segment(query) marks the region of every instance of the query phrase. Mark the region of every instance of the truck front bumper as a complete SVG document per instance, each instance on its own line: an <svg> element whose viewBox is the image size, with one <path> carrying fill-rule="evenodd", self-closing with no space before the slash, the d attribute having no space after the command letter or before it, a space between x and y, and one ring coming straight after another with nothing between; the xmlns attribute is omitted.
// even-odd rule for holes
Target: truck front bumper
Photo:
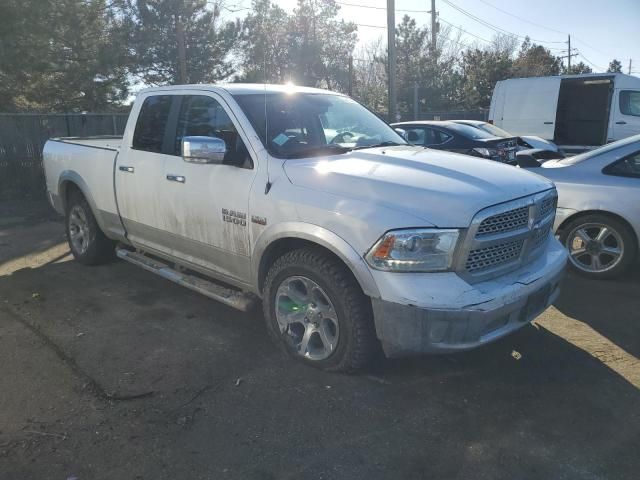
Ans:
<svg viewBox="0 0 640 480"><path fill-rule="evenodd" d="M545 252L533 262L511 273L481 283L469 284L452 272L433 274L391 274L377 271L373 273L381 292L381 298L372 298L376 330L384 351L388 358L425 353L445 353L472 349L500 338L522 327L533 320L555 301L559 294L559 285L564 274L567 257L566 251L555 239L551 239Z"/></svg>

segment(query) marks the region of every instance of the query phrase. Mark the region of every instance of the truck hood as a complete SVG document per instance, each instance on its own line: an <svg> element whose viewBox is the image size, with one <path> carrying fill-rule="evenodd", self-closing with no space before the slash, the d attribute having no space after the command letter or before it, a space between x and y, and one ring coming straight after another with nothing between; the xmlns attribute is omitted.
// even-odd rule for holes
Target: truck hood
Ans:
<svg viewBox="0 0 640 480"><path fill-rule="evenodd" d="M493 161L414 146L396 146L353 151L343 155L305 159L287 160L284 165L285 173L294 185L378 205L409 214L422 220L426 224L413 226L467 227L476 213L483 208L552 188L553 184L545 178L518 168Z"/></svg>

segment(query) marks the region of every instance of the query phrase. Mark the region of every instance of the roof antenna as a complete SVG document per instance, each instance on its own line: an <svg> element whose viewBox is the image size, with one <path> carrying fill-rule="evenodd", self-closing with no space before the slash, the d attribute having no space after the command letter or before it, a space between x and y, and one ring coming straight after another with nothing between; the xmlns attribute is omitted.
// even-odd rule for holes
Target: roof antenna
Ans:
<svg viewBox="0 0 640 480"><path fill-rule="evenodd" d="M268 132L267 97L267 90L266 85L267 79L266 70L267 66L266 57L266 48L263 52L263 71L264 105L265 127L265 132L264 145L267 153L266 158L266 168L267 182L266 182L264 194L267 195L271 189L272 183L270 177L270 156L268 153L268 149L267 145L269 133Z"/></svg>

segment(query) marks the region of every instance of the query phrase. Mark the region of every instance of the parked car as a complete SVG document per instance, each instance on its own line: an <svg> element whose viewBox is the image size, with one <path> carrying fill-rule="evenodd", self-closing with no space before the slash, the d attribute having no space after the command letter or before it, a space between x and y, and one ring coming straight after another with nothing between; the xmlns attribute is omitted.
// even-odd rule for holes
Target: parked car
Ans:
<svg viewBox="0 0 640 480"><path fill-rule="evenodd" d="M408 141L415 145L485 158L504 163L516 165L517 137L505 138L497 136L475 127L451 121L411 121L391 124L392 126L403 130Z"/></svg>
<svg viewBox="0 0 640 480"><path fill-rule="evenodd" d="M608 73L510 79L497 82L492 97L488 120L495 125L517 135L533 135L555 142L564 153L584 151L613 141L640 134L640 78L619 73Z"/></svg>
<svg viewBox="0 0 640 480"><path fill-rule="evenodd" d="M596 279L616 277L637 263L640 234L640 134L607 145L592 151L564 159L547 161L534 171L554 181L559 193L558 206L555 229L561 241L570 252L570 265L585 276Z"/></svg>
<svg viewBox="0 0 640 480"><path fill-rule="evenodd" d="M122 139L52 139L43 147L48 196L57 211L64 214L71 253L82 264L96 264L111 257L115 248L120 258L238 309L247 310L261 298L269 335L294 358L334 372L362 368L380 345L388 356L459 351L483 345L523 327L556 299L568 254L551 233L557 195L551 181L522 169L412 146L369 110L344 95L302 87L230 84L175 86L143 90L136 98Z"/></svg>
<svg viewBox="0 0 640 480"><path fill-rule="evenodd" d="M559 153L558 147L552 142L536 136L516 136L490 123L478 120L453 120L453 122L468 125L477 128L497 137L508 138L516 137L517 139L518 150L536 149L544 151L549 151Z"/></svg>

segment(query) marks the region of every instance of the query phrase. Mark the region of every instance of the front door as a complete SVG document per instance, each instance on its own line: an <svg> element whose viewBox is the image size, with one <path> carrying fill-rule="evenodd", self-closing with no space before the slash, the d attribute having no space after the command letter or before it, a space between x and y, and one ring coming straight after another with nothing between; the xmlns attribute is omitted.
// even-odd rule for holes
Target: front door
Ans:
<svg viewBox="0 0 640 480"><path fill-rule="evenodd" d="M171 154L167 155L164 162L163 194L157 207L170 241L172 255L187 262L215 272L230 279L246 280L250 275L249 242L249 194L255 175L254 162L246 146L246 137L238 129L232 113L224 101L213 93L204 92L181 96ZM191 163L182 158L181 139L189 136L217 137L225 141L227 150L222 164Z"/></svg>
<svg viewBox="0 0 640 480"><path fill-rule="evenodd" d="M610 139L611 141L625 138L640 133L640 90L623 89L621 90L616 90L614 97L613 118L613 134Z"/></svg>

